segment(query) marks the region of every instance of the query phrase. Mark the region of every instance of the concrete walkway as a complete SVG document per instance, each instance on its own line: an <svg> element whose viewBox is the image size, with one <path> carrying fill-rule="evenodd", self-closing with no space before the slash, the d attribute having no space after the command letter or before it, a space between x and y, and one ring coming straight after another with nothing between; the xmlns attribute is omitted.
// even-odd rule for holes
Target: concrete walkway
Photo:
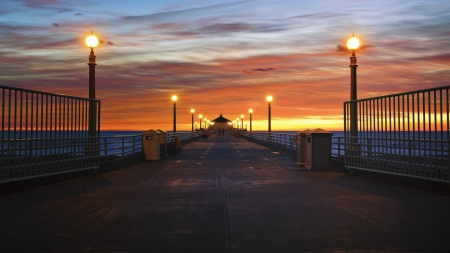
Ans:
<svg viewBox="0 0 450 253"><path fill-rule="evenodd" d="M334 172L311 172L297 168L294 160L253 143L226 135L193 142L184 146L181 154L158 161L150 161L126 168L99 175L0 196L0 252L212 252L398 252L450 252L450 196L399 186L370 179Z"/></svg>

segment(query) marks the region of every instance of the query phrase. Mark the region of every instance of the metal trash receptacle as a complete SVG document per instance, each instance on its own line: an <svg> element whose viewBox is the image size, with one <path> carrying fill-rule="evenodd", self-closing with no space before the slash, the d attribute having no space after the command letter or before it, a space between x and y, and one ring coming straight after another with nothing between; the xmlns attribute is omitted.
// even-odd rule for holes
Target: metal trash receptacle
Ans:
<svg viewBox="0 0 450 253"><path fill-rule="evenodd" d="M167 143L167 152L169 156L175 155L181 152L181 138L178 136L174 134L172 135L172 139L171 141Z"/></svg>
<svg viewBox="0 0 450 253"><path fill-rule="evenodd" d="M160 139L159 137L160 145L160 157L162 158L167 156L167 135L168 135L166 131L159 129L155 130L160 133Z"/></svg>
<svg viewBox="0 0 450 253"><path fill-rule="evenodd" d="M331 150L332 140L331 140L333 133L327 131L322 129L318 128L306 134L306 163L305 168L312 171L325 171L330 169L331 165Z"/></svg>
<svg viewBox="0 0 450 253"><path fill-rule="evenodd" d="M306 163L306 140L307 142L306 134L311 132L313 130L307 129L306 130L298 132L297 135L297 166L301 167L305 167Z"/></svg>
<svg viewBox="0 0 450 253"><path fill-rule="evenodd" d="M160 133L152 129L149 130L142 133L143 139L142 138L144 154L147 160L158 160L161 158L160 153Z"/></svg>

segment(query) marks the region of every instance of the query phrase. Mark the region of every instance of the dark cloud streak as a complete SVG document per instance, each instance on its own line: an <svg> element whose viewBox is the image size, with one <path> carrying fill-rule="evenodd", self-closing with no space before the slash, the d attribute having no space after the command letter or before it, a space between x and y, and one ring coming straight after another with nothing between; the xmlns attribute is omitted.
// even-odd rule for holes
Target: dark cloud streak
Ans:
<svg viewBox="0 0 450 253"><path fill-rule="evenodd" d="M258 69L247 70L243 70L242 73L245 74L254 74L268 72L276 70L277 69L271 68L256 68Z"/></svg>

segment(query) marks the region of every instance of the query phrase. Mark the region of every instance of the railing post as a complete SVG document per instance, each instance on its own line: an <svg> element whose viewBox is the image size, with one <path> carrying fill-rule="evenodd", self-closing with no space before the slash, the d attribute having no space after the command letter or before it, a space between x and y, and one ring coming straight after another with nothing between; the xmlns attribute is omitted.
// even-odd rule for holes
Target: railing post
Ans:
<svg viewBox="0 0 450 253"><path fill-rule="evenodd" d="M105 156L107 160L108 153L107 142L107 138L109 137L104 137L104 144Z"/></svg>
<svg viewBox="0 0 450 253"><path fill-rule="evenodd" d="M338 137L338 159L341 159L341 138L343 137Z"/></svg>
<svg viewBox="0 0 450 253"><path fill-rule="evenodd" d="M122 156L125 156L125 148L124 137L121 138L122 142L121 145L122 143Z"/></svg>

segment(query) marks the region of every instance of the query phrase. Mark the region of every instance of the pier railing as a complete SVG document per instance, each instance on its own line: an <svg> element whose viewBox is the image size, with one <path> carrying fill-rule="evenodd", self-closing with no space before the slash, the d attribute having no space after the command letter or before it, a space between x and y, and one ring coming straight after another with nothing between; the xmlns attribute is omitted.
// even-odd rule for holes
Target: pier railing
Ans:
<svg viewBox="0 0 450 253"><path fill-rule="evenodd" d="M142 152L142 135L119 135L115 136L104 136L100 137L100 160L102 161L114 159L122 157L136 154Z"/></svg>
<svg viewBox="0 0 450 253"><path fill-rule="evenodd" d="M93 169L99 167L99 140L100 118L100 101L63 95L3 86L0 85L1 107L0 116L1 120L0 147L0 183L64 173L80 170Z"/></svg>
<svg viewBox="0 0 450 253"><path fill-rule="evenodd" d="M142 133L137 135L126 135L108 136L104 136L100 137L100 160L103 161L119 158L143 152L142 141ZM199 139L203 132L178 132L177 133L169 132L167 134L167 138L166 142L171 142L175 135L179 137L182 144L188 143L188 142Z"/></svg>
<svg viewBox="0 0 450 253"><path fill-rule="evenodd" d="M241 131L240 135L244 138L263 145L267 146L271 148L287 154L294 159L298 157L297 148L297 135L293 134L280 133L272 132L253 132ZM332 144L331 148L332 158L339 160L344 160L344 137L332 137Z"/></svg>
<svg viewBox="0 0 450 253"><path fill-rule="evenodd" d="M449 173L450 161L449 156L450 137L449 94L450 86L416 91L345 102L344 106L345 150L345 166L350 169L365 170L445 182L450 182ZM351 109L356 106L356 130L351 130Z"/></svg>

